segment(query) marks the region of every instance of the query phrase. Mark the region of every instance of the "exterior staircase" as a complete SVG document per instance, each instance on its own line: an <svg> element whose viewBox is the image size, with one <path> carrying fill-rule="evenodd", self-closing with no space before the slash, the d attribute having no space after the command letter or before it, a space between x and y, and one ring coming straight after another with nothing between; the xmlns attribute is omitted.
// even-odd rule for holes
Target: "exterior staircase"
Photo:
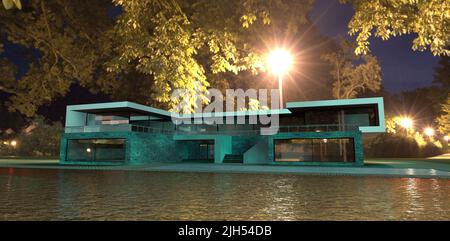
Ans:
<svg viewBox="0 0 450 241"><path fill-rule="evenodd" d="M230 154L228 154L226 155L225 156L223 160L223 163L243 163L243 155Z"/></svg>

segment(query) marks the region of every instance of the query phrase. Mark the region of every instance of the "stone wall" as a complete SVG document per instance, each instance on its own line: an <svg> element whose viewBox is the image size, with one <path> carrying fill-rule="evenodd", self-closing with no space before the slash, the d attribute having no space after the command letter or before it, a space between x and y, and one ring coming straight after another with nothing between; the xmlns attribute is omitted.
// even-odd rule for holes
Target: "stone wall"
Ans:
<svg viewBox="0 0 450 241"><path fill-rule="evenodd" d="M174 141L172 136L161 134L150 134L146 133L132 132L128 139L130 146L129 164L133 165L137 165L150 163L155 162L176 162L180 161L187 156L185 148L182 143Z"/></svg>

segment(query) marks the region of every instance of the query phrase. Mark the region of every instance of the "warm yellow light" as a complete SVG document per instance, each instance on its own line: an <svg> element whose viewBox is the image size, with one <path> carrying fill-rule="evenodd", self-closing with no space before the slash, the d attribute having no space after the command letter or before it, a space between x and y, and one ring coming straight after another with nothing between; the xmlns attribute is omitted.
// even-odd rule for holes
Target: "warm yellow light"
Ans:
<svg viewBox="0 0 450 241"><path fill-rule="evenodd" d="M406 129L409 129L413 127L413 120L411 118L407 117L401 117L399 123L400 126Z"/></svg>
<svg viewBox="0 0 450 241"><path fill-rule="evenodd" d="M277 49L270 53L269 57L268 58L268 65L272 73L279 76L284 74L288 72L292 64L292 57L290 53L287 50L283 49Z"/></svg>
<svg viewBox="0 0 450 241"><path fill-rule="evenodd" d="M444 136L444 140L448 142L450 140L450 136L446 135L448 136Z"/></svg>
<svg viewBox="0 0 450 241"><path fill-rule="evenodd" d="M92 148L88 148L87 147L86 152L91 153L92 150L90 149Z"/></svg>
<svg viewBox="0 0 450 241"><path fill-rule="evenodd" d="M14 148L17 144L17 141L13 140L10 142L11 147L12 145Z"/></svg>
<svg viewBox="0 0 450 241"><path fill-rule="evenodd" d="M425 135L430 136L428 137L434 136L435 132L433 128L429 127L425 128L424 131Z"/></svg>

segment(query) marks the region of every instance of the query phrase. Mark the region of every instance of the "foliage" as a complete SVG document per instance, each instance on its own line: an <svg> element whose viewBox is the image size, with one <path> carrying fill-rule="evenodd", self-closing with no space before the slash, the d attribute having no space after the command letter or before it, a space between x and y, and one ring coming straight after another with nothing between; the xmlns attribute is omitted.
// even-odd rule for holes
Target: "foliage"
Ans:
<svg viewBox="0 0 450 241"><path fill-rule="evenodd" d="M348 26L350 35L357 35L357 41L358 45L354 52L357 54L366 54L369 50L369 39L373 34L381 39L386 40L390 38L407 34L415 34L416 38L413 40L412 47L414 50L423 51L429 48L434 55L441 55L450 56L450 51L448 48L450 45L450 1L446 0L340 0L341 3L352 3L355 13Z"/></svg>
<svg viewBox="0 0 450 241"><path fill-rule="evenodd" d="M192 113L198 102L207 103L206 90L209 86L226 85L227 79L213 77L225 73L232 73L236 75L241 72L248 71L255 74L264 68L264 63L261 51L255 48L255 37L250 35L257 29L267 29L266 25L280 23L276 17L280 12L291 13L295 12L297 17L292 19L286 23L288 31L294 25L296 30L299 24L306 22L306 14L312 5L312 1L300 1L278 0L267 1L247 0L215 1L204 0L188 1L175 0L169 1L155 0L151 1L143 0L127 1L115 0L114 3L123 8L123 12L120 16L115 27L115 38L120 43L113 49L117 53L108 64L108 72L119 73L131 62L136 63L135 67L137 71L153 79L154 85L152 97L160 103L168 103L171 109L180 101L169 97L174 89L186 89L190 100L188 104Z"/></svg>
<svg viewBox="0 0 450 241"><path fill-rule="evenodd" d="M372 140L366 143L365 148L365 155L368 157L412 157L418 154L419 148L417 144L413 139L401 136L389 134L383 134L379 135Z"/></svg>
<svg viewBox="0 0 450 241"><path fill-rule="evenodd" d="M444 56L439 60L438 65L435 69L434 74L434 78L433 83L437 84L441 88L445 91L450 91L450 57Z"/></svg>
<svg viewBox="0 0 450 241"><path fill-rule="evenodd" d="M0 58L0 74L1 72L0 79L0 91L7 92L11 91L14 87L16 83L15 79L16 67L11 63L10 62ZM0 55L2 51L2 46L0 43Z"/></svg>
<svg viewBox="0 0 450 241"><path fill-rule="evenodd" d="M63 133L63 128L60 122L56 122L47 124L44 118L40 116L36 116L31 122L27 128L23 129L15 139L17 142L17 146L13 148L13 147L6 148L3 146L1 155L31 156L55 156L59 155L59 146L61 134Z"/></svg>
<svg viewBox="0 0 450 241"><path fill-rule="evenodd" d="M281 29L280 34L293 34L298 30L300 25L307 22L307 13L312 7L314 0L272 0L268 1L250 0L217 1L201 0L141 0L123 1L119 0L79 1L62 0L56 1L35 0L22 2L22 10L0 8L0 34L7 37L11 43L23 46L38 53L29 60L29 71L11 86L10 79L1 79L0 85L3 91L11 94L10 103L11 110L15 110L30 116L34 115L39 107L65 95L72 84L79 84L94 92L99 91L112 95L112 99L121 99L135 100L158 107L170 108L177 104L168 97L174 89L185 88L191 93L191 104L194 108L197 98L206 103L205 95L193 94L199 91L203 94L207 87L226 87L238 73L255 73L264 69L261 52L266 51L256 44L262 41L254 36L262 36L272 28ZM12 66L3 65L9 77L15 73ZM118 13L112 14L112 9Z"/></svg>
<svg viewBox="0 0 450 241"><path fill-rule="evenodd" d="M405 117L399 116L390 117L386 116L386 126L387 134L379 135L368 143L366 147L373 157L378 155L382 155L379 157L387 157L430 156L439 154L446 150L444 147L443 142L432 137L424 136L419 127L412 126L406 130L401 124L402 120ZM388 149L390 144L394 148L386 152L382 150L385 148ZM377 154L378 152L384 154Z"/></svg>
<svg viewBox="0 0 450 241"><path fill-rule="evenodd" d="M439 127L439 131L443 134L445 135L449 135L450 133L450 94L449 92L447 99L441 106L441 112L442 114L438 117L436 121Z"/></svg>
<svg viewBox="0 0 450 241"><path fill-rule="evenodd" d="M32 58L26 58L29 64L27 73L12 85L10 80L1 79L0 86L3 86L3 90L11 94L11 110L16 110L31 117L39 106L50 102L55 98L66 94L71 84L78 82L83 86L90 87L98 86L95 80L106 80L101 68L104 62L108 41L104 40L104 33L112 23L108 18L106 10L110 2L106 0L92 1L87 0L75 1L66 0L54 1L36 1L22 2L22 10L15 9L7 10L0 8L0 34L7 36L8 41L39 52ZM5 73L15 72L9 66Z"/></svg>
<svg viewBox="0 0 450 241"><path fill-rule="evenodd" d="M18 9L22 9L21 1L19 0L2 0L3 5L5 9L9 10L10 9L16 8Z"/></svg>
<svg viewBox="0 0 450 241"><path fill-rule="evenodd" d="M427 142L423 145L419 145L417 141L413 137L406 136L387 133L385 134L381 134L370 140L365 142L364 150L367 157L374 157L378 158L387 157L399 157L403 158L414 157L428 157L438 155L443 153L443 149L436 146L435 142Z"/></svg>
<svg viewBox="0 0 450 241"><path fill-rule="evenodd" d="M371 55L358 56L353 53L353 50L355 45L347 40L340 38L339 43L339 49L335 52L322 55L322 59L328 62L332 67L331 75L333 76L333 88L332 92L334 98L340 99L355 98L360 94L367 90L375 92L379 91L381 87L381 68L376 58ZM363 63L357 65L353 64L358 61L362 61Z"/></svg>

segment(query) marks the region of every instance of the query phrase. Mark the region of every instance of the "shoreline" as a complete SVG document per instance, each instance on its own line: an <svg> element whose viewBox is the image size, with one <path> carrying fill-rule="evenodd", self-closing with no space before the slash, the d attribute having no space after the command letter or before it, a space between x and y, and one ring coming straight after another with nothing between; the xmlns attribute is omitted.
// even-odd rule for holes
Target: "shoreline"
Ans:
<svg viewBox="0 0 450 241"><path fill-rule="evenodd" d="M206 173L214 173L261 174L280 174L303 175L328 176L345 176L368 177L416 178L446 179L450 179L450 161L447 163L425 163L439 168L424 168L424 163L417 164L399 161L394 164L400 166L398 167L385 165L393 161L368 161L364 167L338 167L316 166L295 166L273 165L255 165L233 164L186 163L153 163L145 165L133 166L90 166L68 165L59 165L57 160L40 160L0 159L0 168L48 169L55 170L74 170L97 171L133 171L156 172Z"/></svg>

